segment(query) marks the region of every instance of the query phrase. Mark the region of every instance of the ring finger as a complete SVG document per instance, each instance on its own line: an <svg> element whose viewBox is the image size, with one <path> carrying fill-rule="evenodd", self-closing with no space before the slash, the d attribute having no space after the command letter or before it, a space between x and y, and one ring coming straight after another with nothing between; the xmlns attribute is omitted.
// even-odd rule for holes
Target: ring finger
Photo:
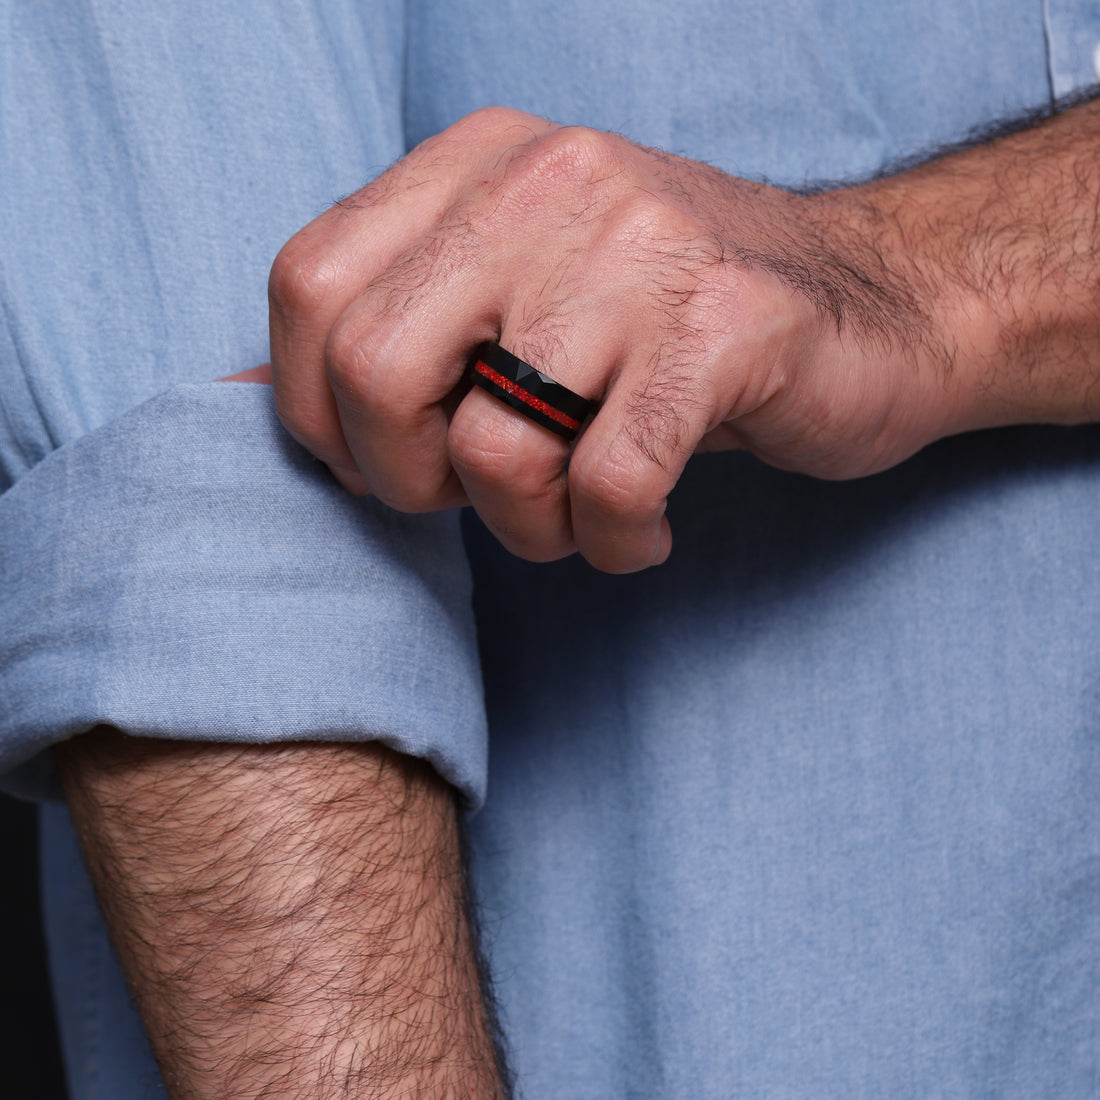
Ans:
<svg viewBox="0 0 1100 1100"><path fill-rule="evenodd" d="M479 383L462 401L453 417L448 435L449 457L471 503L487 526L510 551L529 560L546 561L566 556L575 550L568 490L568 466L572 440L582 428L591 400L600 396L616 366L620 349L597 333L572 328L567 338L547 339L546 335L529 330L522 336L505 325L500 344L516 354L489 346L472 357L473 378Z"/></svg>

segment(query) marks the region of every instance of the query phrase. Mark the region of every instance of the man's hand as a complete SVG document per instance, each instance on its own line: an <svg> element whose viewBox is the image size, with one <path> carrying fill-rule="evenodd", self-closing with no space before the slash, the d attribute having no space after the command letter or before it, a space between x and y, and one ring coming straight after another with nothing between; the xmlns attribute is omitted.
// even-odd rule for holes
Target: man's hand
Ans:
<svg viewBox="0 0 1100 1100"><path fill-rule="evenodd" d="M432 510L470 502L506 546L530 560L550 560L578 550L599 569L628 572L662 561L671 549L664 501L695 450L745 447L773 464L823 477L852 477L887 468L939 437L968 429L1030 420L1080 421L1094 416L1100 325L1097 295L1100 113L1092 103L1036 128L879 182L806 196L736 179L708 166L640 147L622 138L497 109L478 112L423 144L383 176L323 215L287 243L271 271L271 333L277 404L288 429L354 491L371 491L402 511ZM465 381L471 352L489 339L601 406L573 448Z"/></svg>
<svg viewBox="0 0 1100 1100"><path fill-rule="evenodd" d="M58 760L92 875L171 1097L182 1098L258 1097L321 1100L369 1100L383 1097L496 1100L503 1095L466 915L454 793L426 765L373 744L216 745L146 741L100 729L58 747Z"/></svg>

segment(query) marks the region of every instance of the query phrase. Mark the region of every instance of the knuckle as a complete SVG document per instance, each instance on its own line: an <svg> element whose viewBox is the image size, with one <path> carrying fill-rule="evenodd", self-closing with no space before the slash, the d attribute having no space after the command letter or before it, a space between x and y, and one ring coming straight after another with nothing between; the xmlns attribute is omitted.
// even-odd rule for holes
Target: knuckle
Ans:
<svg viewBox="0 0 1100 1100"><path fill-rule="evenodd" d="M660 255L682 236L685 229L690 229L687 218L658 195L645 190L635 190L619 202L607 230L609 236L627 256L645 258L651 255Z"/></svg>
<svg viewBox="0 0 1100 1100"><path fill-rule="evenodd" d="M640 461L637 452L624 436L619 436L621 442L590 463L572 463L570 469L570 496L572 500L577 547L588 563L600 571L617 574L634 572L653 564L655 547L670 485L660 468Z"/></svg>
<svg viewBox="0 0 1100 1100"><path fill-rule="evenodd" d="M478 480L498 483L507 482L516 467L516 444L515 433L508 421L498 415L472 415L461 406L453 417L448 432L447 442L453 465L461 476L474 475Z"/></svg>
<svg viewBox="0 0 1100 1100"><path fill-rule="evenodd" d="M493 411L491 415L467 411L463 404L455 413L448 432L448 446L452 464L462 480L472 480L481 485L505 491L513 499L529 499L544 495L560 471L560 463L555 466L542 451L541 440L532 440L527 432L535 430L507 410Z"/></svg>
<svg viewBox="0 0 1100 1100"><path fill-rule="evenodd" d="M509 165L506 177L507 191L500 213L529 219L533 210L545 210L559 220L564 212L579 210L587 213L617 193L624 139L583 127L562 127L544 134L517 153Z"/></svg>
<svg viewBox="0 0 1100 1100"><path fill-rule="evenodd" d="M480 108L463 117L453 124L452 130L458 134L485 137L504 134L518 127L529 127L533 123L544 124L542 120L516 109L494 105Z"/></svg>
<svg viewBox="0 0 1100 1100"><path fill-rule="evenodd" d="M573 126L559 129L542 137L532 151L529 170L535 177L556 184L589 185L619 161L622 139L610 134L585 127Z"/></svg>
<svg viewBox="0 0 1100 1100"><path fill-rule="evenodd" d="M340 275L336 265L325 251L316 249L305 236L300 234L285 244L276 257L270 272L268 284L269 301L273 311L285 317L308 315L318 309L330 298L340 282Z"/></svg>
<svg viewBox="0 0 1100 1100"><path fill-rule="evenodd" d="M720 242L700 222L693 214L668 203L663 197L645 192L635 192L619 204L609 229L612 242L624 259L642 264L663 305L667 298L676 301L690 297L692 291L703 281L718 277L724 268L724 257Z"/></svg>
<svg viewBox="0 0 1100 1100"><path fill-rule="evenodd" d="M384 366L388 361L386 336L378 325L366 326L356 320L340 319L333 325L326 342L325 357L327 377L335 394L363 405L384 406L391 403L393 387L386 384L395 377L396 372L385 370Z"/></svg>
<svg viewBox="0 0 1100 1100"><path fill-rule="evenodd" d="M547 454L543 444L522 421L513 422L508 414L484 416L480 410L465 415L461 406L452 421L448 437L451 463L483 521L509 552L531 562L555 561L573 552L574 548L568 520L561 455Z"/></svg>
<svg viewBox="0 0 1100 1100"><path fill-rule="evenodd" d="M569 471L569 494L600 519L640 524L663 510L666 487L660 470L644 459L632 442L620 435L611 447L594 459L575 456Z"/></svg>
<svg viewBox="0 0 1100 1100"><path fill-rule="evenodd" d="M496 166L508 168L524 158L542 139L549 128L558 129L556 125L536 116L514 109L496 106L489 106L478 109L454 122L441 134L426 140L424 149L432 148L436 156L443 155L447 160L456 155L467 156L472 149L489 154L492 158L501 157Z"/></svg>

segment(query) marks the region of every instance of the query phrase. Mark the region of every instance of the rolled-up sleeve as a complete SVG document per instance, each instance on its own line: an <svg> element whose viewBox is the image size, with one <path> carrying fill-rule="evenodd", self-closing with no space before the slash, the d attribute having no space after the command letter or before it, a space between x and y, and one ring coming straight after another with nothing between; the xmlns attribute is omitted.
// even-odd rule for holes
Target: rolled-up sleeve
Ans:
<svg viewBox="0 0 1100 1100"><path fill-rule="evenodd" d="M5 790L39 798L56 792L49 746L103 722L142 736L203 741L375 740L427 760L475 806L484 794L486 734L467 566L454 513L409 517L343 492L320 464L285 436L275 416L269 386L212 382L175 387L111 424L53 452L0 497L0 764Z"/></svg>

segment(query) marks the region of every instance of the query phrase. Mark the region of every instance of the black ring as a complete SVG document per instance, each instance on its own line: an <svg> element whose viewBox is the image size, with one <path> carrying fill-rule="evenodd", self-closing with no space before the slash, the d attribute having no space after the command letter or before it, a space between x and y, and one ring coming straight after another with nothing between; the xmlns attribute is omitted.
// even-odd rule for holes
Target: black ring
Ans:
<svg viewBox="0 0 1100 1100"><path fill-rule="evenodd" d="M569 441L575 438L585 420L595 407L595 403L580 396L505 350L497 343L490 342L481 345L476 351L471 368L472 381L506 404L540 425Z"/></svg>

